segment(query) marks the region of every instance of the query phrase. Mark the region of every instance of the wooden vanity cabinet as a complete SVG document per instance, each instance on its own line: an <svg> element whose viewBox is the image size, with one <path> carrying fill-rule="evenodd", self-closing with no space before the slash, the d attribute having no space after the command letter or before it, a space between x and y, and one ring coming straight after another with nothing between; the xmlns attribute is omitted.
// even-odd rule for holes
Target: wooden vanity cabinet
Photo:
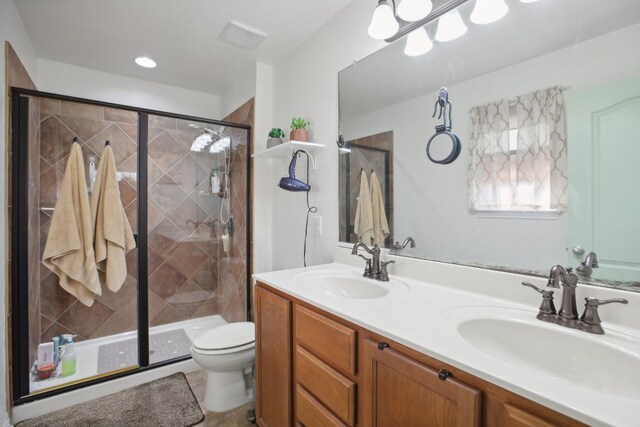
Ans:
<svg viewBox="0 0 640 427"><path fill-rule="evenodd" d="M377 342L366 338L362 344L362 424L366 426L412 426L416 427L481 426L481 392L474 388L450 376L447 370L437 371L396 350L385 341Z"/></svg>
<svg viewBox="0 0 640 427"><path fill-rule="evenodd" d="M265 427L282 427L292 425L292 406L291 311L292 302L261 287L255 287L256 329L256 418L259 425Z"/></svg>
<svg viewBox="0 0 640 427"><path fill-rule="evenodd" d="M574 420L497 386L337 317L258 282L255 293L257 333L256 354L257 378L256 405L258 425L264 427L313 427L478 426L519 427L584 426Z"/></svg>

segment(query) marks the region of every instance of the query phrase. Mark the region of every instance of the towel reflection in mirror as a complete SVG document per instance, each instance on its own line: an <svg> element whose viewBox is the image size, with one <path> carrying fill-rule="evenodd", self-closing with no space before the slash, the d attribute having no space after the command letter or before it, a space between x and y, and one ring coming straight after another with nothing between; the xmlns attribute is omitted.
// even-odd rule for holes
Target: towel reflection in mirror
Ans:
<svg viewBox="0 0 640 427"><path fill-rule="evenodd" d="M354 231L358 237L359 242L369 245L377 245L382 247L386 238L390 233L387 219L385 211L384 200L381 189L380 183L375 172L371 171L370 184L365 171L362 170L360 180L360 189L357 204L354 226Z"/></svg>

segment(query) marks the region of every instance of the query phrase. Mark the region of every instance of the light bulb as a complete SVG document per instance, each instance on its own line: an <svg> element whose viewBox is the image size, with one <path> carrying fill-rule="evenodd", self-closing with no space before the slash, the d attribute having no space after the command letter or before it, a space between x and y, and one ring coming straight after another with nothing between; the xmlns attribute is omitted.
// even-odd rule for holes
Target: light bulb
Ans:
<svg viewBox="0 0 640 427"><path fill-rule="evenodd" d="M463 22L457 9L453 9L438 19L437 31L435 37L436 40L442 42L450 41L458 38L465 34L467 30L467 26Z"/></svg>
<svg viewBox="0 0 640 427"><path fill-rule="evenodd" d="M505 16L508 10L508 7L504 0L476 0L475 6L470 16L471 22L482 25L494 22Z"/></svg>
<svg viewBox="0 0 640 427"><path fill-rule="evenodd" d="M380 0L375 10L374 11L371 23L368 29L368 33L373 39L384 40L391 37L396 34L400 26L394 16L393 10L387 0Z"/></svg>
<svg viewBox="0 0 640 427"><path fill-rule="evenodd" d="M402 0L398 6L397 11L398 17L407 22L412 22L420 20L428 16L431 11L433 6L431 0Z"/></svg>
<svg viewBox="0 0 640 427"><path fill-rule="evenodd" d="M413 31L408 35L406 45L404 51L405 55L410 56L418 56L426 53L432 49L433 44L428 35L424 27L422 27Z"/></svg>
<svg viewBox="0 0 640 427"><path fill-rule="evenodd" d="M226 136L223 136L217 143L223 148L229 148L230 146L231 140L230 142L230 137Z"/></svg>

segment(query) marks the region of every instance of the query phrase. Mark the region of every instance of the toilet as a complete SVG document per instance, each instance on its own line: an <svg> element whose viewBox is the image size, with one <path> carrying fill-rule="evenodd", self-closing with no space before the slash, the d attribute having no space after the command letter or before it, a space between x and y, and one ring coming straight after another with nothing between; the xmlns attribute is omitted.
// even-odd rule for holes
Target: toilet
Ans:
<svg viewBox="0 0 640 427"><path fill-rule="evenodd" d="M197 337L193 342L191 349L191 354L195 362L207 370L207 381L204 404L206 409L213 412L224 412L243 405L253 398L251 373L255 358L255 325L251 322L236 322L217 327Z"/></svg>

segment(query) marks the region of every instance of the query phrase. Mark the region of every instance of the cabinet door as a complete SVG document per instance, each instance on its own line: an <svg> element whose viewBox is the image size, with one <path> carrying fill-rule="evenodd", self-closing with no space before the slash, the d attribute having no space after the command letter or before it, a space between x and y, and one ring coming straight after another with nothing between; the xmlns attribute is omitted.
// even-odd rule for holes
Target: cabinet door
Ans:
<svg viewBox="0 0 640 427"><path fill-rule="evenodd" d="M292 425L292 369L291 356L292 352L291 317L291 302L261 287L255 287L257 336L256 334L256 367L257 371L256 398L257 423L263 427L284 427Z"/></svg>
<svg viewBox="0 0 640 427"><path fill-rule="evenodd" d="M456 426L479 426L481 421L481 395L479 391L451 377L441 380L437 371L389 347L379 346L377 342L365 338L362 348L363 353L362 370L362 425L382 427L393 426L432 427L441 426L445 427Z"/></svg>

